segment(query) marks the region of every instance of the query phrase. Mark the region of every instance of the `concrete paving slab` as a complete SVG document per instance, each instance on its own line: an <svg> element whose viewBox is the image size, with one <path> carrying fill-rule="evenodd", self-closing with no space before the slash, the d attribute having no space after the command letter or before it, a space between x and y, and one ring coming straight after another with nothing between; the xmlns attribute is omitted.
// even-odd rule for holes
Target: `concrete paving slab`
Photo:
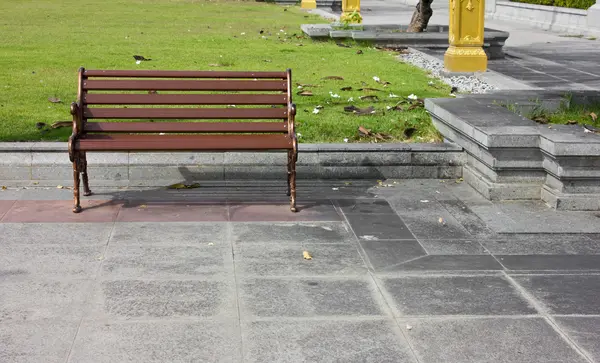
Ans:
<svg viewBox="0 0 600 363"><path fill-rule="evenodd" d="M219 279L205 280L106 280L95 285L90 311L88 316L97 319L104 319L125 320L132 319L201 318L218 317L233 318L237 316L237 309L235 303L232 272L232 276Z"/></svg>
<svg viewBox="0 0 600 363"><path fill-rule="evenodd" d="M85 305L90 289L90 280L72 280L64 281L25 277L17 275L1 276L0 287L2 294L0 301L0 322L4 323L13 322L35 321L47 319L60 319L68 321L78 321L83 315L85 311Z"/></svg>
<svg viewBox="0 0 600 363"><path fill-rule="evenodd" d="M419 239L469 239L474 237L444 208L435 212L413 212L409 214L402 213L401 216L404 221L412 233Z"/></svg>
<svg viewBox="0 0 600 363"><path fill-rule="evenodd" d="M3 321L0 325L0 361L4 362L35 363L39 362L56 363L61 363L65 362L69 354L74 339L78 329L79 321L47 320L39 320L34 322L28 321Z"/></svg>
<svg viewBox="0 0 600 363"><path fill-rule="evenodd" d="M137 279L158 278L162 279L191 278L209 278L221 274L227 274L233 272L233 265L231 247L223 243L218 244L212 243L202 243L192 246L185 246L140 245L119 243L109 246L102 264L102 270L100 274L101 278L116 278Z"/></svg>
<svg viewBox="0 0 600 363"><path fill-rule="evenodd" d="M229 205L229 216L230 220L235 222L270 221L280 222L295 221L340 221L341 217L336 210L332 202L328 200L322 201L310 201L312 202L303 201L297 205L298 212L291 214L289 203L273 204L275 203L235 204Z"/></svg>
<svg viewBox="0 0 600 363"><path fill-rule="evenodd" d="M15 276L37 278L57 278L90 279L95 277L102 261L105 248L103 244L89 245L77 245L65 244L61 245L25 244L20 245L4 243L0 245L0 276Z"/></svg>
<svg viewBox="0 0 600 363"><path fill-rule="evenodd" d="M460 240L436 240L420 239L419 242L425 249L429 255L485 255L490 253L476 240L478 239Z"/></svg>
<svg viewBox="0 0 600 363"><path fill-rule="evenodd" d="M156 321L150 322L107 322L83 321L77 337L74 343L69 362L94 363L133 362L145 363L202 361L207 362L241 362L241 342L239 330L239 323L233 319L223 320L160 322Z"/></svg>
<svg viewBox="0 0 600 363"><path fill-rule="evenodd" d="M398 269L401 264L420 258L428 254L417 240L388 240L386 241L361 241L360 244L371 266L376 272L381 273L388 271L394 271Z"/></svg>
<svg viewBox="0 0 600 363"><path fill-rule="evenodd" d="M600 305L598 301L600 297L600 275L537 275L535 276L515 276L514 279L546 307L549 313L554 314L600 314Z"/></svg>
<svg viewBox="0 0 600 363"><path fill-rule="evenodd" d="M250 242L295 243L299 242L304 243L354 243L355 239L346 223L339 222L300 222L296 223L238 223L232 224L232 241L235 243L246 243Z"/></svg>
<svg viewBox="0 0 600 363"><path fill-rule="evenodd" d="M396 214L390 214L345 214L346 217L357 237L361 240L371 241L374 240L399 240L403 239L408 240L414 239L414 237L400 217Z"/></svg>
<svg viewBox="0 0 600 363"><path fill-rule="evenodd" d="M242 325L244 345L244 362L279 362L283 363L310 362L349 362L416 363L410 352L410 348L402 337L396 325L390 320L378 319L365 321L355 320L317 321L313 320L305 321L258 321Z"/></svg>
<svg viewBox="0 0 600 363"><path fill-rule="evenodd" d="M128 201L121 208L116 219L119 222L206 222L210 221L219 222L224 222L228 221L228 209L226 205L198 203L155 203Z"/></svg>
<svg viewBox="0 0 600 363"><path fill-rule="evenodd" d="M544 254L557 255L561 255L572 254L576 255L583 254L600 254L600 240L593 240L588 235L558 234L513 234L509 235L502 235L502 239L494 240L488 240L484 239L480 240L481 244L493 254L506 255L540 255Z"/></svg>
<svg viewBox="0 0 600 363"><path fill-rule="evenodd" d="M349 214L386 214L395 213L394 211L386 200L378 199L357 199L353 200L341 200L336 203L344 213Z"/></svg>
<svg viewBox="0 0 600 363"><path fill-rule="evenodd" d="M169 223L167 228L159 223L115 223L113 232L110 239L110 245L121 244L140 244L144 245L157 244L164 244L173 246L178 245L194 245L212 243L216 245L225 243L225 235L227 228L226 223L182 223Z"/></svg>
<svg viewBox="0 0 600 363"><path fill-rule="evenodd" d="M600 255L495 255L499 262L509 270L521 272L530 271L559 271L563 270L580 271L600 271Z"/></svg>
<svg viewBox="0 0 600 363"><path fill-rule="evenodd" d="M0 223L0 240L2 244L11 245L29 245L33 246L44 245L73 245L77 246L86 245L106 245L113 227L113 223L92 223L88 224L72 223Z"/></svg>
<svg viewBox="0 0 600 363"><path fill-rule="evenodd" d="M5 223L64 223L68 222L77 223L104 223L114 221L121 206L117 203L106 200L82 200L81 205L85 213L72 213L73 201L40 201L18 200L4 216L1 221Z"/></svg>
<svg viewBox="0 0 600 363"><path fill-rule="evenodd" d="M562 330L566 334L579 346L584 350L587 355L597 362L600 361L600 317L556 317L555 319Z"/></svg>
<svg viewBox="0 0 600 363"><path fill-rule="evenodd" d="M489 255L429 255L399 264L393 268L388 268L387 271L474 271L490 271L501 270L502 266L497 262L493 256Z"/></svg>
<svg viewBox="0 0 600 363"><path fill-rule="evenodd" d="M587 361L576 352L541 318L447 318L443 319L400 320L401 326L409 325L413 328L407 332L408 339L421 362L426 363L448 362L453 363L475 362L480 363L526 363L559 362L582 363Z"/></svg>
<svg viewBox="0 0 600 363"><path fill-rule="evenodd" d="M528 315L537 313L508 281L501 276L419 276L415 277L389 278L383 279L383 285L387 296L396 316L410 315L421 316L444 315Z"/></svg>
<svg viewBox="0 0 600 363"><path fill-rule="evenodd" d="M385 312L379 304L379 293L376 285L370 278L358 279L321 279L317 278L295 279L274 279L270 278L250 279L242 278L240 282L240 314L245 319L250 319L258 317L321 317L344 316L385 316Z"/></svg>
<svg viewBox="0 0 600 363"><path fill-rule="evenodd" d="M367 272L367 268L358 251L355 244L338 244L304 243L298 242L296 243L277 244L271 243L241 243L234 245L235 267L237 275L242 277L257 276L364 276ZM303 251L308 251L312 258L310 261L303 258Z"/></svg>

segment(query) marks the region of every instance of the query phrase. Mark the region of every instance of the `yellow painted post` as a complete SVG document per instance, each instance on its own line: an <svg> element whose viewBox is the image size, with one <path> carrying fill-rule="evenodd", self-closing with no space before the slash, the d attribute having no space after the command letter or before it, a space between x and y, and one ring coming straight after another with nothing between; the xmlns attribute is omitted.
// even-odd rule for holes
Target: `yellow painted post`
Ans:
<svg viewBox="0 0 600 363"><path fill-rule="evenodd" d="M360 15L360 0L342 0L342 11L341 20L350 23L362 23L362 18Z"/></svg>
<svg viewBox="0 0 600 363"><path fill-rule="evenodd" d="M301 3L301 8L306 9L316 9L317 7L316 0L302 0Z"/></svg>
<svg viewBox="0 0 600 363"><path fill-rule="evenodd" d="M449 47L446 52L444 58L445 72L484 72L487 68L487 57L482 47L484 38L484 18L485 12L484 8L485 0L449 0L449 11L450 15L449 24Z"/></svg>

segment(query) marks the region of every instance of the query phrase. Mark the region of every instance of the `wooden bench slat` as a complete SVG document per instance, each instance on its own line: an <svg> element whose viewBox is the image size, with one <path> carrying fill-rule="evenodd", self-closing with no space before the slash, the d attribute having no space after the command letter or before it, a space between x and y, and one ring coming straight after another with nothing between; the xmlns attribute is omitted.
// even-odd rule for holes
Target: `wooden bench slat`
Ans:
<svg viewBox="0 0 600 363"><path fill-rule="evenodd" d="M184 105L188 104L207 105L285 105L288 101L288 96L284 94L84 94L83 98L84 104L121 104L128 105L132 104L147 105L155 104L164 105Z"/></svg>
<svg viewBox="0 0 600 363"><path fill-rule="evenodd" d="M85 118L94 119L283 119L287 117L288 111L284 108L89 108L85 107L83 113Z"/></svg>
<svg viewBox="0 0 600 363"><path fill-rule="evenodd" d="M150 78L154 77L179 78L253 78L263 79L274 78L286 79L286 72L255 72L233 71L166 71L144 70L85 70L83 74L86 77L129 77Z"/></svg>
<svg viewBox="0 0 600 363"><path fill-rule="evenodd" d="M241 133L287 133L288 127L287 122L89 122L85 124L84 131L95 133L101 132L110 133L158 133L162 132L167 133Z"/></svg>
<svg viewBox="0 0 600 363"><path fill-rule="evenodd" d="M286 135L109 135L93 134L83 136L75 141L76 149L82 151L196 151L200 150L207 151L243 150L245 151L275 149L288 150L293 148L292 139Z"/></svg>
<svg viewBox="0 0 600 363"><path fill-rule="evenodd" d="M83 80L82 85L84 90L154 90L191 91L287 91L287 81L278 80L200 80Z"/></svg>

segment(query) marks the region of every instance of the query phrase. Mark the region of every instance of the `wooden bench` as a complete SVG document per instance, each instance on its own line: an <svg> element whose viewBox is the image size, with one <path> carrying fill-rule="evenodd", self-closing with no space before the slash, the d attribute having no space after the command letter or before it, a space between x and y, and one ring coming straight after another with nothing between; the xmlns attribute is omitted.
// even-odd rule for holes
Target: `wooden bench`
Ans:
<svg viewBox="0 0 600 363"><path fill-rule="evenodd" d="M290 198L291 211L296 212L296 166L298 148L295 127L296 108L292 101L291 69L283 72L192 71L116 70L86 70L79 69L77 102L72 103L73 131L69 139L69 157L73 164L74 182L74 213L80 212L80 174L83 180L84 196L92 195L88 182L86 153L90 152L159 151L249 151L286 150L288 155L287 172L287 194ZM199 122L196 120L223 120L218 122L212 121ZM163 120L177 120L177 122L167 122ZM119 123L113 120L128 120Z"/></svg>

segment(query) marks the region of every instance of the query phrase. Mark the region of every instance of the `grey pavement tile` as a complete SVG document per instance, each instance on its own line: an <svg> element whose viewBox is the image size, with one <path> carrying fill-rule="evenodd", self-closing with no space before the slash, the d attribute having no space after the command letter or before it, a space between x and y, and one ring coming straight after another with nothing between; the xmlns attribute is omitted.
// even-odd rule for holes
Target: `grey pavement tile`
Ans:
<svg viewBox="0 0 600 363"><path fill-rule="evenodd" d="M21 199L24 194L26 190L21 188L9 188L11 189L4 190L0 189L0 200L14 201L15 200Z"/></svg>
<svg viewBox="0 0 600 363"><path fill-rule="evenodd" d="M436 240L420 239L419 241L429 255L485 255L489 254L483 246L478 241L478 239L458 240L448 240L442 239Z"/></svg>
<svg viewBox="0 0 600 363"><path fill-rule="evenodd" d="M40 320L33 322L20 321L10 322L2 322L0 325L0 362L7 363L19 362L20 363L36 363L40 362L49 363L61 363L65 362L77 331L79 320L69 322L58 320Z"/></svg>
<svg viewBox="0 0 600 363"><path fill-rule="evenodd" d="M123 243L134 244L157 244L180 245L184 244L191 245L210 243L218 245L224 242L227 225L224 223L175 222L167 223L142 223L132 222L130 223L115 223L115 227L110 239L110 245Z"/></svg>
<svg viewBox="0 0 600 363"><path fill-rule="evenodd" d="M0 282L11 276L36 276L44 278L94 278L102 260L105 246L101 245L83 245L79 246L71 244L65 245L28 245L0 244Z"/></svg>
<svg viewBox="0 0 600 363"><path fill-rule="evenodd" d="M174 246L118 244L110 245L107 251L101 274L105 278L128 279L143 278L159 278L163 279L189 277L209 277L219 274L231 274L233 270L231 246L223 244L200 243L195 246Z"/></svg>
<svg viewBox="0 0 600 363"><path fill-rule="evenodd" d="M500 276L422 276L410 277L393 278L383 279L383 285L390 299L396 315L416 315L420 316L431 315L519 315L536 314L535 309L526 302L507 280Z"/></svg>
<svg viewBox="0 0 600 363"><path fill-rule="evenodd" d="M397 214L346 214L346 217L356 235L361 240L399 240L404 239L409 240L415 238Z"/></svg>
<svg viewBox="0 0 600 363"><path fill-rule="evenodd" d="M502 239L483 239L479 241L493 254L510 255L543 255L547 254L554 255L600 254L600 240L594 240L583 234L570 235L552 234L512 234L508 235L501 235Z"/></svg>
<svg viewBox="0 0 600 363"><path fill-rule="evenodd" d="M474 236L486 236L492 234L493 232L485 223L484 221L479 218L477 214L472 211L465 203L459 200L445 200L440 202L446 209L462 226L468 233Z"/></svg>
<svg viewBox="0 0 600 363"><path fill-rule="evenodd" d="M409 325L413 328L407 332L408 338L416 354L422 363L437 363L442 362L455 363L548 363L555 362L582 363L586 361L575 351L541 318L447 318L449 319L413 320L402 320L401 325Z"/></svg>
<svg viewBox="0 0 600 363"><path fill-rule="evenodd" d="M348 316L380 316L385 315L378 303L379 299L378 290L372 279L325 279L313 278L291 279L241 279L239 298L242 319L256 317L303 317Z"/></svg>
<svg viewBox="0 0 600 363"><path fill-rule="evenodd" d="M392 214L395 213L387 201L382 199L355 199L353 200L350 199L346 200L339 200L337 203L338 205L344 213L367 214L371 214L375 213L379 214L384 213Z"/></svg>
<svg viewBox="0 0 600 363"><path fill-rule="evenodd" d="M137 362L141 363L184 362L241 362L241 341L239 327L239 323L234 320L226 320L213 320L185 322L105 322L83 321L71 354L70 363L90 363Z"/></svg>
<svg viewBox="0 0 600 363"><path fill-rule="evenodd" d="M514 279L540 302L552 314L600 314L600 279L600 275L537 275L533 276L515 276Z"/></svg>
<svg viewBox="0 0 600 363"><path fill-rule="evenodd" d="M36 321L46 319L59 319L72 321L80 319L84 314L91 284L89 280L81 280L59 281L10 278L14 275L5 280L0 280L0 324L18 321Z"/></svg>
<svg viewBox="0 0 600 363"><path fill-rule="evenodd" d="M231 278L211 281L185 280L157 280L153 281L131 280L125 280L103 281L96 286L90 314L96 318L130 319L132 318L145 319L187 317L202 318L219 316L228 317L236 316L233 282Z"/></svg>
<svg viewBox="0 0 600 363"><path fill-rule="evenodd" d="M355 244L328 244L310 243L306 244L298 243L293 244L253 243L243 243L234 245L234 252L236 273L240 276L321 276L325 275L334 276L360 276L367 273L367 267L360 255ZM303 258L303 251L308 251L312 258L310 261Z"/></svg>
<svg viewBox="0 0 600 363"><path fill-rule="evenodd" d="M242 325L244 345L244 362L292 363L307 362L342 362L417 363L410 352L410 348L393 322L389 320L355 321L317 321L258 321Z"/></svg>
<svg viewBox="0 0 600 363"><path fill-rule="evenodd" d="M430 255L412 260L387 269L389 271L487 271L502 270L502 266L490 255Z"/></svg>
<svg viewBox="0 0 600 363"><path fill-rule="evenodd" d="M0 223L0 241L4 244L29 244L38 246L42 244L49 245L63 244L90 245L97 244L106 245L113 226L113 223L8 223Z"/></svg>
<svg viewBox="0 0 600 363"><path fill-rule="evenodd" d="M398 265L417 258L428 255L417 240L389 240L387 241L361 241L360 243L371 265L376 272L394 271Z"/></svg>
<svg viewBox="0 0 600 363"><path fill-rule="evenodd" d="M597 362L600 362L600 317L554 317L563 332L567 334L577 345L585 351L587 355Z"/></svg>
<svg viewBox="0 0 600 363"><path fill-rule="evenodd" d="M474 237L448 212L444 208L435 212L415 212L408 215L402 215L402 218L412 233L419 239L469 239Z"/></svg>
<svg viewBox="0 0 600 363"><path fill-rule="evenodd" d="M563 270L582 271L600 271L600 255L496 255L496 257L503 265L506 269L516 271L559 271Z"/></svg>
<svg viewBox="0 0 600 363"><path fill-rule="evenodd" d="M234 243L261 242L287 243L291 242L310 243L354 243L355 239L347 225L342 222L297 222L293 223L232 223L232 238Z"/></svg>

